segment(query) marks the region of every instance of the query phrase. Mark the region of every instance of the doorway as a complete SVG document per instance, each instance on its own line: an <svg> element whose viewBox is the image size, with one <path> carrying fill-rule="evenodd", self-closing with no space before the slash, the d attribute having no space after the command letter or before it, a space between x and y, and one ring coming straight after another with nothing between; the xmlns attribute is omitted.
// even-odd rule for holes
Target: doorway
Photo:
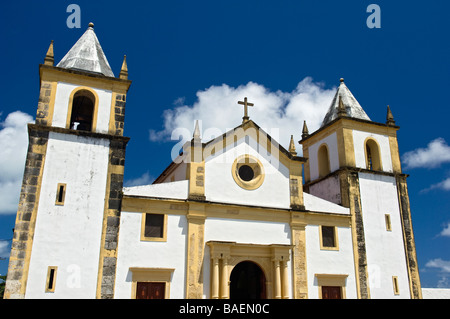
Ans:
<svg viewBox="0 0 450 319"><path fill-rule="evenodd" d="M236 265L233 269L230 276L230 299L266 299L266 279L263 271L256 263L248 261L243 261Z"/></svg>

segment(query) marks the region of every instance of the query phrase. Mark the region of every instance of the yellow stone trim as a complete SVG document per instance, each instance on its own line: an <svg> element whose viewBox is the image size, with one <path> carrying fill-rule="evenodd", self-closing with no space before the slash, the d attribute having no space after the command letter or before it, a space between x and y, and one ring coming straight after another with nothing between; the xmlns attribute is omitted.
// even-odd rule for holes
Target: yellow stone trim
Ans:
<svg viewBox="0 0 450 319"><path fill-rule="evenodd" d="M91 132L95 132L96 131L98 112L99 99L98 95L95 90L94 90L90 87L85 86L81 86L76 88L71 92L71 93L69 97L66 122L66 129L71 129L70 125L71 115L72 115L73 101L74 96L77 92L85 90L88 91L93 94L95 98L94 105L92 124Z"/></svg>
<svg viewBox="0 0 450 319"><path fill-rule="evenodd" d="M132 280L131 299L136 299L137 282L161 282L165 283L165 294L164 299L170 299L170 287L171 279L172 275L175 270L174 268L155 268L133 267L128 268L132 273Z"/></svg>
<svg viewBox="0 0 450 319"><path fill-rule="evenodd" d="M55 205L64 205L65 200L66 188L66 184L64 183L58 183L57 186L56 197L55 201ZM61 200L58 199L61 197ZM62 196L61 194L62 191Z"/></svg>
<svg viewBox="0 0 450 319"><path fill-rule="evenodd" d="M231 170L232 176L235 182L242 188L248 190L254 190L260 187L264 181L265 174L264 172L264 168L261 162L255 157L249 154L245 154L238 157L233 162ZM248 165L253 170L254 174L254 178L249 181L245 181L240 178L239 173L239 168L244 165Z"/></svg>
<svg viewBox="0 0 450 319"><path fill-rule="evenodd" d="M397 137L391 136L389 136L389 143L391 156L393 172L396 173L402 173L401 162L399 153L398 142Z"/></svg>
<svg viewBox="0 0 450 319"><path fill-rule="evenodd" d="M53 82L64 82L82 86L86 86L105 90L109 90L117 93L126 94L131 84L131 80L125 80L101 76L99 75L87 74L81 71L80 72L44 65L40 65L40 81L42 82L46 81Z"/></svg>
<svg viewBox="0 0 450 319"><path fill-rule="evenodd" d="M318 170L319 178L321 178L327 175L331 172L330 157L330 153L329 148L327 143L323 143L318 147L317 152L317 158ZM325 156L321 150L324 148L325 148L326 154L326 158L323 157Z"/></svg>

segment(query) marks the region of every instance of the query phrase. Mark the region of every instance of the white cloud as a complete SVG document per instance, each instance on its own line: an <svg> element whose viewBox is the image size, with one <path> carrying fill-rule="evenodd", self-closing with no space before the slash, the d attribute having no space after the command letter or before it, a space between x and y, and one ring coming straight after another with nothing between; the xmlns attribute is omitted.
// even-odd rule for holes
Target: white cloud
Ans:
<svg viewBox="0 0 450 319"><path fill-rule="evenodd" d="M27 123L32 122L34 117L20 111L16 111L7 115L6 119L0 123L0 204L0 214L14 214L17 210L20 191L23 175L28 143Z"/></svg>
<svg viewBox="0 0 450 319"><path fill-rule="evenodd" d="M147 170L147 172L143 174L143 175L134 179L127 180L124 182L124 186L126 187L139 186L143 185L147 185L151 184L154 180L154 178L150 176L149 172Z"/></svg>
<svg viewBox="0 0 450 319"><path fill-rule="evenodd" d="M415 150L407 152L402 156L402 162L406 164L406 168L414 168L421 167L432 168L437 167L443 163L450 162L450 147L443 138L440 137L430 142L426 148L419 148ZM448 186L450 190L450 185L448 185Z"/></svg>
<svg viewBox="0 0 450 319"><path fill-rule="evenodd" d="M440 269L443 272L449 272L450 274L450 261L446 261L441 259L442 258L436 258L438 259L433 259L427 262L425 266L425 267L436 268Z"/></svg>
<svg viewBox="0 0 450 319"><path fill-rule="evenodd" d="M174 108L164 111L164 128L160 131L150 130L150 141L169 140L178 127L188 131L190 135L185 137L186 140L191 138L196 119L201 122L202 138L205 142L241 124L243 115L243 106L236 103L247 97L249 102L254 103L254 107L249 107L249 117L269 134L275 129L279 130L279 142L285 147L289 146L290 135L294 135L295 142L301 139L303 120L306 120L310 132L319 128L329 106L336 91L336 87L327 90L322 83L315 82L309 77L305 77L292 92L272 91L257 83L251 82L236 88L224 84L220 86L212 86L202 91L197 92L197 100L192 106L184 105L184 98L179 98L174 104ZM301 146L296 142L297 151L301 156ZM175 134L173 139L179 140L179 136ZM206 132L215 132L212 136Z"/></svg>
<svg viewBox="0 0 450 319"><path fill-rule="evenodd" d="M444 227L444 228L439 235L442 236L446 237L450 237L450 222L448 222Z"/></svg>
<svg viewBox="0 0 450 319"><path fill-rule="evenodd" d="M440 189L445 191L449 191L450 189L450 177L441 182L434 184L427 188L420 191L423 193L427 192L434 189Z"/></svg>

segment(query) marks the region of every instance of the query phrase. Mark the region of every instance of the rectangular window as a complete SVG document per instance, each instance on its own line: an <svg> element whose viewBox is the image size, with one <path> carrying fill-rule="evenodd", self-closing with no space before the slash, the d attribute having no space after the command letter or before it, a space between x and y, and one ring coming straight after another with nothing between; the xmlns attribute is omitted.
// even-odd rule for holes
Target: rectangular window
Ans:
<svg viewBox="0 0 450 319"><path fill-rule="evenodd" d="M397 276L393 276L392 278L393 282L393 285L394 295L399 295L400 293L399 291L398 278Z"/></svg>
<svg viewBox="0 0 450 319"><path fill-rule="evenodd" d="M65 196L66 188L66 184L62 183L59 183L57 186L56 199L55 204L58 205L64 205Z"/></svg>
<svg viewBox="0 0 450 319"><path fill-rule="evenodd" d="M385 214L386 232L387 231L392 231L391 224L390 214Z"/></svg>
<svg viewBox="0 0 450 319"><path fill-rule="evenodd" d="M49 266L48 268L46 284L46 288L45 291L48 292L54 292L55 288L56 281L56 277L57 267L55 266Z"/></svg>
<svg viewBox="0 0 450 319"><path fill-rule="evenodd" d="M336 227L332 226L321 226L320 229L321 235L320 233L321 239L321 248L324 249L331 249L335 250L338 248L337 244L337 240Z"/></svg>
<svg viewBox="0 0 450 319"><path fill-rule="evenodd" d="M166 283L164 282L137 282L136 299L165 299L165 291Z"/></svg>
<svg viewBox="0 0 450 319"><path fill-rule="evenodd" d="M142 233L141 240L160 241L166 241L166 233L167 215L163 214L143 213Z"/></svg>

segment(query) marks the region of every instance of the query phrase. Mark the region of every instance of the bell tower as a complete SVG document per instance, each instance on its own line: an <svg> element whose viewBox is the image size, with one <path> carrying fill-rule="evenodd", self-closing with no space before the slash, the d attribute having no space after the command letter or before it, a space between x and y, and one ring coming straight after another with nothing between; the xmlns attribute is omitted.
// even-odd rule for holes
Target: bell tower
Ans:
<svg viewBox="0 0 450 319"><path fill-rule="evenodd" d="M131 82L128 78L127 64L124 58L119 77L115 77L94 31L94 26L91 22L88 28L56 66L54 64L54 45L52 40L43 63L39 66L40 82L40 92L35 123L28 125L29 144L15 227L5 290L5 298L56 298L60 296L72 298L112 298L114 293L115 271L126 144L129 138L123 136L126 98Z"/></svg>
<svg viewBox="0 0 450 319"><path fill-rule="evenodd" d="M386 123L378 123L371 120L341 78L340 84L320 128L310 135L305 121L300 143L303 147L303 156L308 158L305 168L305 191L340 205L350 208L353 237L354 255L358 298L421 298L421 291L411 218L406 179L407 175L402 173L397 138L398 128L388 105Z"/></svg>

